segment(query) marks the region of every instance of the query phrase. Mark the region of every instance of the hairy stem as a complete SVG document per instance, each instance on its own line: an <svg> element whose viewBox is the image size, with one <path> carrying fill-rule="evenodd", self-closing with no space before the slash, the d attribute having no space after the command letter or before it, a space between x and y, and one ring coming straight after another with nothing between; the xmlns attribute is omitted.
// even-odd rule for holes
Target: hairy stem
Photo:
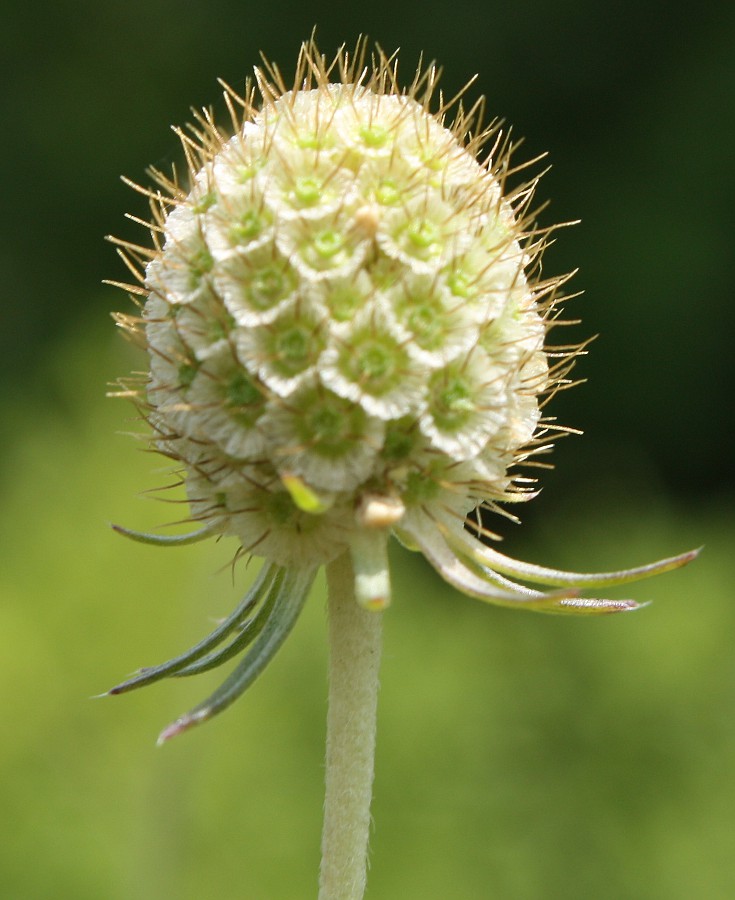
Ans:
<svg viewBox="0 0 735 900"><path fill-rule="evenodd" d="M326 787L319 900L361 900L365 891L375 743L378 678L381 648L382 616L380 612L366 610L355 601L354 576L349 554L345 554L327 566L330 659L329 664L329 702L327 722Z"/></svg>

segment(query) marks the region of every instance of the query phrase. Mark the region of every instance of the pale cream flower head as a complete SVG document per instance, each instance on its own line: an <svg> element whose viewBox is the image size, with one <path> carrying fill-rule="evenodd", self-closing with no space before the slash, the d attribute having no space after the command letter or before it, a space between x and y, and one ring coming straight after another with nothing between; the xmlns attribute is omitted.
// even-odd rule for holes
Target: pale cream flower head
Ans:
<svg viewBox="0 0 735 900"><path fill-rule="evenodd" d="M564 385L578 349L548 347L548 331L558 319L559 289L567 277L540 279L540 260L549 232L535 226L531 206L536 179L508 191L512 147L497 124L482 127L482 100L467 110L457 98L447 103L436 93L437 69L421 68L407 90L399 87L396 59L376 50L369 65L363 40L352 55L342 51L329 63L311 41L302 46L293 87L287 87L274 65L258 69L242 95L224 86L234 134L224 134L205 110L190 132L179 132L189 165L186 184L154 172L159 188L151 191L153 250L117 242L140 283L131 288L143 301L139 317L118 316L119 323L143 342L151 359L146 385L125 384L138 397L153 431L153 447L175 460L186 484L193 519L203 525L190 539L212 534L234 535L241 555L262 557L266 564L246 609L260 605L237 693L250 683L290 627L319 566L346 552L352 555L357 600L369 609L383 609L391 597L386 548L391 535L423 553L444 579L467 594L497 603L554 612L610 612L634 608L633 602L579 599L577 587L628 580L681 563L682 559L623 573L580 576L517 563L487 547L486 513L533 497L534 485L518 468L548 447L559 428L541 412L547 398ZM548 594L514 582L507 575L562 587ZM216 659L208 647L176 670ZM149 671L120 689L154 680ZM243 629L242 611L231 627Z"/></svg>

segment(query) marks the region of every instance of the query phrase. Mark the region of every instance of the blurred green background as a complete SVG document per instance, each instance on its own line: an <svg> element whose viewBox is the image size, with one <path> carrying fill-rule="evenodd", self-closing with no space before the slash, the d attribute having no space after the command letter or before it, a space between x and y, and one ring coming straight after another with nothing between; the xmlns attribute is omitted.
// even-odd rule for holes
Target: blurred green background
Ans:
<svg viewBox="0 0 735 900"><path fill-rule="evenodd" d="M507 551L545 564L589 568L635 564L704 543L706 552L691 569L636 587L635 597L657 601L638 615L580 622L488 609L445 588L419 559L396 552L396 600L386 619L369 898L682 900L735 897L735 651L733 472L729 421L732 405L735 264L732 250L735 117L735 7L728 4L590 3L536 0L514 5L454 0L263 6L230 0L129 0L124 4L68 2L20 5L5 23L0 111L3 128L0 348L0 705L3 723L0 744L0 897L153 900L172 897L260 900L315 897L321 808L326 656L321 588L273 666L241 702L217 721L157 751L153 743L159 729L206 694L213 681L175 682L118 699L89 700L138 666L162 660L189 645L234 604L249 576L227 568L233 548L223 545L165 551L131 544L109 531L109 520L144 529L172 516L139 492L161 483L160 463L119 433L133 428L131 408L104 398L105 383L144 363L115 333L107 312L128 307L125 296L99 283L125 274L103 234L141 237L122 213L146 214L145 203L119 182L121 172L140 180L148 163L166 168L179 157L169 124L187 121L190 105L218 104L217 75L239 86L262 50L289 74L298 46L315 24L325 52L365 31L388 50L401 46L404 76L410 78L421 50L445 66L444 88L450 95L476 72L491 113L512 122L527 158L548 149L553 166L538 194L553 199L544 221L583 219L546 256L548 273L581 267L570 312L584 319L577 336L602 333L577 372L590 383L558 398L554 412L587 435L560 443L542 495L524 510L524 526L505 528Z"/></svg>

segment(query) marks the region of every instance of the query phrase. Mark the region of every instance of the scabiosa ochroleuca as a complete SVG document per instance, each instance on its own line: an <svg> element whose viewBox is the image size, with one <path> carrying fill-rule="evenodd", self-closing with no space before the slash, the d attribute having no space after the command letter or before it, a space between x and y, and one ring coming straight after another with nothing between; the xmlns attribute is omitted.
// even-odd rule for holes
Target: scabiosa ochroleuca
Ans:
<svg viewBox="0 0 735 900"><path fill-rule="evenodd" d="M195 647L163 665L143 670L111 691L117 694L169 676L189 676L240 655L240 661L216 693L163 732L166 739L223 710L253 682L293 627L319 566L327 565L330 591L347 595L348 607L333 615L357 616L365 636L353 642L338 680L364 686L358 656L367 652L377 679L377 623L390 598L387 546L391 536L422 554L445 580L460 591L491 603L555 613L594 614L632 610L634 601L580 597L580 590L634 581L685 564L693 553L624 571L593 574L568 573L519 562L489 547L488 515L533 497L535 488L522 466L544 452L563 429L543 413L547 399L566 384L579 347L550 347L547 337L559 318L560 289L568 277L541 278L539 261L550 231L535 226L532 205L536 179L509 191L512 146L496 124L481 126L482 101L467 110L458 99L433 106L438 72L430 65L404 90L398 86L396 62L378 51L366 66L366 43L328 63L312 42L302 46L293 88L267 63L241 95L224 85L232 128L223 132L206 109L181 137L189 172L183 182L154 171L157 187L142 190L150 198L152 248L116 241L136 283L122 286L138 299L139 313L116 319L149 353L150 372L142 381L126 380L121 393L135 397L152 431L152 446L177 464L197 530L184 537L162 537L118 529L139 540L176 546L213 535L231 535L239 542L238 557L261 557L264 563L252 587L232 614ZM334 896L361 896L361 888L344 888L345 875ZM357 738L343 752L355 756Z"/></svg>

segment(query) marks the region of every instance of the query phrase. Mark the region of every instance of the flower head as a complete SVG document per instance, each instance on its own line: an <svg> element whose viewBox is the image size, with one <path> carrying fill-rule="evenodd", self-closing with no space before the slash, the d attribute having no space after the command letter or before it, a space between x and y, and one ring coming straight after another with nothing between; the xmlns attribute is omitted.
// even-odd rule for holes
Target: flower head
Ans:
<svg viewBox="0 0 735 900"><path fill-rule="evenodd" d="M153 250L117 242L138 283L130 288L141 300L139 316L118 316L119 324L139 337L150 355L150 374L144 386L130 384L153 431L153 447L177 462L199 530L184 538L160 538L119 529L128 535L157 543L180 544L212 534L235 536L240 555L263 557L263 569L241 606L205 640L177 659L141 673L112 691L119 692L168 676L194 675L244 651L243 659L218 692L163 734L169 736L222 709L252 682L292 627L319 566L345 553L352 555L357 602L380 611L391 598L386 549L391 535L423 554L445 580L465 593L495 603L558 613L608 613L636 608L631 600L580 599L579 588L628 582L685 563L690 554L625 572L584 575L554 571L513 561L487 545L486 513L533 497L532 485L518 467L548 447L557 427L541 415L545 400L565 383L578 349L549 348L548 333L559 312L559 290L567 276L540 280L538 263L549 232L535 227L530 207L536 181L507 191L511 149L497 126L481 127L479 103L469 110L443 103L432 113L436 71L420 71L406 91L398 88L396 62L379 52L367 68L363 42L353 58L341 51L330 65L312 42L302 46L293 88L286 87L275 68L257 69L243 96L224 86L234 134L225 135L205 110L190 133L180 133L189 168L186 185L154 172L158 187L151 192ZM477 153L487 144L490 152L481 163ZM547 593L526 583L555 586Z"/></svg>

